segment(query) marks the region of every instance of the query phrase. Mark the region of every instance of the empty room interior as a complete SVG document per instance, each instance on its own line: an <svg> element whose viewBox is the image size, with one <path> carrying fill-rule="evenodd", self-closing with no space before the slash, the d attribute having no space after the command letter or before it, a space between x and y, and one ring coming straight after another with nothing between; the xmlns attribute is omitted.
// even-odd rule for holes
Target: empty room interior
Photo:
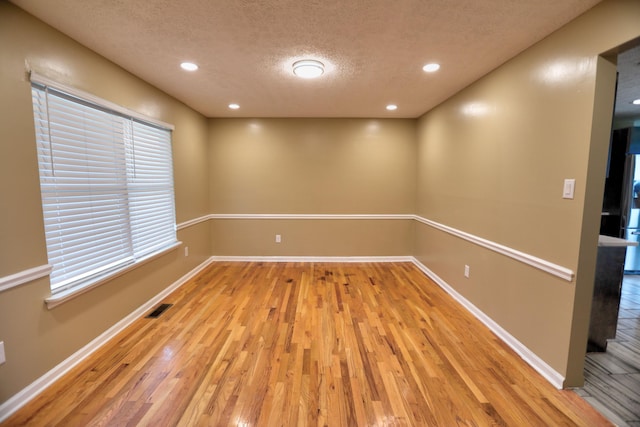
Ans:
<svg viewBox="0 0 640 427"><path fill-rule="evenodd" d="M636 0L493 1L297 2L282 0L223 2L131 2L16 0L0 2L0 424L5 425L474 425L608 425L572 390L583 385L612 129L640 127L640 104L623 120L615 116L618 54L640 45L640 2ZM56 108L79 119L95 110L132 125L116 129L133 143L113 158L142 175L146 166L159 179L126 178L123 235L132 254L113 262L102 255L103 230L84 229L86 270L79 271L76 248L55 249L68 212L57 190L68 184L57 158ZM166 137L167 161L142 160L146 143ZM135 373L146 362L164 372L151 387L153 372ZM172 304L156 319L145 318L162 303ZM96 217L105 213L97 197L91 201ZM100 183L75 191L106 191ZM78 134L90 139L90 128L79 126ZM133 226L148 237L139 245ZM80 148L72 162L83 162ZM151 193L167 197L149 202Z"/></svg>

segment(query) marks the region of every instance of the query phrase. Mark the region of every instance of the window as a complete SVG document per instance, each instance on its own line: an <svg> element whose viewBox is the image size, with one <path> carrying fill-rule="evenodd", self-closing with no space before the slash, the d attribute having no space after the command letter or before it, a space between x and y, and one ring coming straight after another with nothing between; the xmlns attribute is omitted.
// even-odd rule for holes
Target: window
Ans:
<svg viewBox="0 0 640 427"><path fill-rule="evenodd" d="M53 268L50 278L52 294L87 286L99 281L124 268L176 245L176 232L171 148L171 129L119 111L110 104L89 95L85 97L32 77L32 89L38 160L48 259Z"/></svg>

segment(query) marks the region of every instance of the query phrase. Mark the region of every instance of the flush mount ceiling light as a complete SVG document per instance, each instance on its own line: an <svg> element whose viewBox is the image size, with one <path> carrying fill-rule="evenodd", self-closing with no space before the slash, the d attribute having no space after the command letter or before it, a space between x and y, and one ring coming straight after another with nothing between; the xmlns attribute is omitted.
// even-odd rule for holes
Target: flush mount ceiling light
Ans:
<svg viewBox="0 0 640 427"><path fill-rule="evenodd" d="M190 62L182 62L180 65L183 70L190 71L195 71L199 68L197 64Z"/></svg>
<svg viewBox="0 0 640 427"><path fill-rule="evenodd" d="M436 63L430 63L423 66L423 71L428 72L434 72L440 69L440 65Z"/></svg>
<svg viewBox="0 0 640 427"><path fill-rule="evenodd" d="M397 110L398 106L394 104L390 104L386 106L386 109L390 111L392 111Z"/></svg>
<svg viewBox="0 0 640 427"><path fill-rule="evenodd" d="M295 75L301 78L310 79L316 78L320 76L324 73L324 65L322 62L315 60L300 60L293 63L292 68Z"/></svg>
<svg viewBox="0 0 640 427"><path fill-rule="evenodd" d="M228 108L234 110L236 110L240 108L239 104L233 103L232 103L228 105Z"/></svg>
<svg viewBox="0 0 640 427"><path fill-rule="evenodd" d="M636 99L632 101L632 104L635 105L640 105L640 99Z"/></svg>

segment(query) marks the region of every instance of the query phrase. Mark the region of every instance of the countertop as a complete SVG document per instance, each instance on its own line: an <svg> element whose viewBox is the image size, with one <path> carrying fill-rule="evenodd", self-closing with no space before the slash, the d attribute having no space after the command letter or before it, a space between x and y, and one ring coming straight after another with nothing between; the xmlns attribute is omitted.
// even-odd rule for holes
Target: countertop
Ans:
<svg viewBox="0 0 640 427"><path fill-rule="evenodd" d="M624 239L612 237L610 236L600 235L598 245L600 247L619 247L638 246L638 242L626 240Z"/></svg>

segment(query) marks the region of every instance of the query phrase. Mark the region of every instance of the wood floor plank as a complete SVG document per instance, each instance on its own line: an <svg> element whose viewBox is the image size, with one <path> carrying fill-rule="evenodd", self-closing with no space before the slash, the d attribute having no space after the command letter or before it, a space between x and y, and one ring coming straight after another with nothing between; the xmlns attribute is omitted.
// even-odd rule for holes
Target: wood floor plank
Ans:
<svg viewBox="0 0 640 427"><path fill-rule="evenodd" d="M141 318L6 421L5 426L105 425L192 426L362 426L405 425L426 426L553 425L584 426L611 425L596 411L573 393L554 389L489 330L410 263L297 263L217 262L162 301L174 305L157 319ZM635 391L634 382L625 383Z"/></svg>

